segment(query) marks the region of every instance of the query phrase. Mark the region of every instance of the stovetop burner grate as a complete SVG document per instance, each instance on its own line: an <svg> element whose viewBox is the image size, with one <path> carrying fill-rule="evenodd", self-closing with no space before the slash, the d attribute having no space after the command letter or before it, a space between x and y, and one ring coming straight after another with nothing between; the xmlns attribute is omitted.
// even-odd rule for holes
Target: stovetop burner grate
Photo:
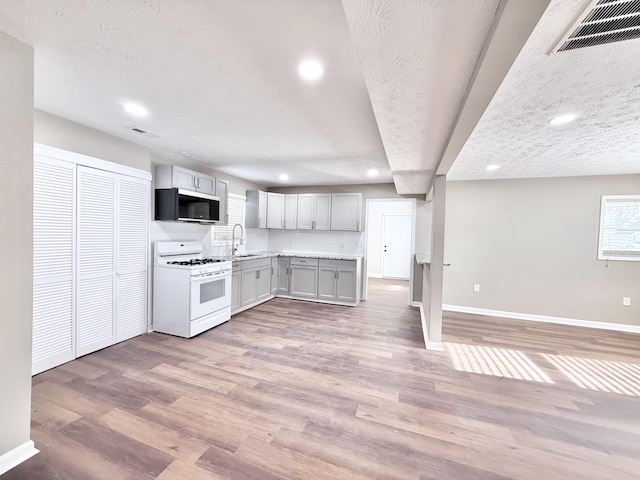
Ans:
<svg viewBox="0 0 640 480"><path fill-rule="evenodd" d="M177 265L190 266L196 266L209 264L222 262L225 260L219 259L207 258L205 259L194 259L178 261L172 261L167 264Z"/></svg>

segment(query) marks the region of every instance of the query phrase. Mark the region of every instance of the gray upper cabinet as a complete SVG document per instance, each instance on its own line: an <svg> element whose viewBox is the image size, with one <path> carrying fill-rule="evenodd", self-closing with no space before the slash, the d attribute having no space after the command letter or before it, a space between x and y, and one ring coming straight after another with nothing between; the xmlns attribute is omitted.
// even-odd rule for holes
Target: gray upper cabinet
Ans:
<svg viewBox="0 0 640 480"><path fill-rule="evenodd" d="M297 229L297 221L298 199L298 194L285 194L284 221L284 228L286 229L293 230Z"/></svg>
<svg viewBox="0 0 640 480"><path fill-rule="evenodd" d="M362 193L333 193L331 201L331 230L352 231L361 231L362 202Z"/></svg>
<svg viewBox="0 0 640 480"><path fill-rule="evenodd" d="M297 219L297 229L304 230L330 230L331 222L331 194L298 194Z"/></svg>
<svg viewBox="0 0 640 480"><path fill-rule="evenodd" d="M267 228L268 196L266 192L255 190L248 190L246 193L245 227L250 228Z"/></svg>
<svg viewBox="0 0 640 480"><path fill-rule="evenodd" d="M319 193L285 194L252 190L246 192L246 209L245 222L247 227L252 228L284 229L293 230L319 230L362 231L362 193Z"/></svg>
<svg viewBox="0 0 640 480"><path fill-rule="evenodd" d="M202 193L218 196L217 189L217 181L216 177L200 174L198 173L196 177L196 191Z"/></svg>
<svg viewBox="0 0 640 480"><path fill-rule="evenodd" d="M215 177L207 175L181 167L173 165L156 165L154 169L154 186L159 189L172 188L176 188L199 192L211 195L217 195L217 181Z"/></svg>
<svg viewBox="0 0 640 480"><path fill-rule="evenodd" d="M216 194L219 198L220 220L217 225L227 225L229 220L228 209L229 182L217 179Z"/></svg>
<svg viewBox="0 0 640 480"><path fill-rule="evenodd" d="M285 196L284 194L268 192L267 195L267 228L272 229L285 229Z"/></svg>

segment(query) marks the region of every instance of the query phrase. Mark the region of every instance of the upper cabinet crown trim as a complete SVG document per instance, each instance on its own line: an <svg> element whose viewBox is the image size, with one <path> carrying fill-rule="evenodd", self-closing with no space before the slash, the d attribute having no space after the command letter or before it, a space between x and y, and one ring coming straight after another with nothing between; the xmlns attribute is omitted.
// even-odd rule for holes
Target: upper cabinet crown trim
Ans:
<svg viewBox="0 0 640 480"><path fill-rule="evenodd" d="M73 163L101 170L112 172L146 180L151 181L152 177L151 172L108 161L50 146L37 143L34 143L34 155L39 155L44 157L67 161Z"/></svg>

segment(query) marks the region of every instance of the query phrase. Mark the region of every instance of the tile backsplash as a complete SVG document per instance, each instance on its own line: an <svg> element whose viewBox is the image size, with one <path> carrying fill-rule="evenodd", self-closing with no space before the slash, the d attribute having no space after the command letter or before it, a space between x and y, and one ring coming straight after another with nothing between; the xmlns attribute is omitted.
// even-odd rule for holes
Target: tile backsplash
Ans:
<svg viewBox="0 0 640 480"><path fill-rule="evenodd" d="M350 255L364 255L365 236L363 232L285 230L273 230L246 228L244 232L244 242L238 246L238 253L246 253L268 251L319 253L332 253ZM205 256L217 257L231 255L231 241L210 245L210 227L205 225L198 225L176 222L165 222L151 221L150 236L152 242L163 241L201 241L205 248Z"/></svg>
<svg viewBox="0 0 640 480"><path fill-rule="evenodd" d="M327 231L288 230L269 230L268 241L268 251L333 253L351 255L363 255L365 236L363 232ZM258 251L251 248L251 251Z"/></svg>

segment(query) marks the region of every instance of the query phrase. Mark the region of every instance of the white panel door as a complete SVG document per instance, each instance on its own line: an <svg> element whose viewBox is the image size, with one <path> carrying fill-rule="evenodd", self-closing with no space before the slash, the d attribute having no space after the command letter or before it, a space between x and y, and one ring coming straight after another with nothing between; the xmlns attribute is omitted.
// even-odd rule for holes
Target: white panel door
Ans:
<svg viewBox="0 0 640 480"><path fill-rule="evenodd" d="M148 237L150 182L140 179L123 175L117 175L117 193L116 226L117 237L116 246L117 269L116 274L116 298L115 341L118 342L145 333L147 329L147 289Z"/></svg>
<svg viewBox="0 0 640 480"><path fill-rule="evenodd" d="M116 173L80 166L78 166L77 177L77 287L76 356L84 355L105 347L114 343L115 288L116 208Z"/></svg>
<svg viewBox="0 0 640 480"><path fill-rule="evenodd" d="M284 195L282 194L269 192L267 195L268 196L267 207L267 228L272 229L284 229L284 218L285 210Z"/></svg>
<svg viewBox="0 0 640 480"><path fill-rule="evenodd" d="M314 213L314 230L330 230L331 226L331 194L315 194Z"/></svg>
<svg viewBox="0 0 640 480"><path fill-rule="evenodd" d="M382 265L382 276L386 278L392 278L409 279L410 274L411 254L411 215L383 215L383 242Z"/></svg>
<svg viewBox="0 0 640 480"><path fill-rule="evenodd" d="M33 187L33 320L32 349L32 374L36 374L71 360L75 357L74 332L74 292L73 275L74 271L75 201L75 164L43 157L36 156L34 160Z"/></svg>

